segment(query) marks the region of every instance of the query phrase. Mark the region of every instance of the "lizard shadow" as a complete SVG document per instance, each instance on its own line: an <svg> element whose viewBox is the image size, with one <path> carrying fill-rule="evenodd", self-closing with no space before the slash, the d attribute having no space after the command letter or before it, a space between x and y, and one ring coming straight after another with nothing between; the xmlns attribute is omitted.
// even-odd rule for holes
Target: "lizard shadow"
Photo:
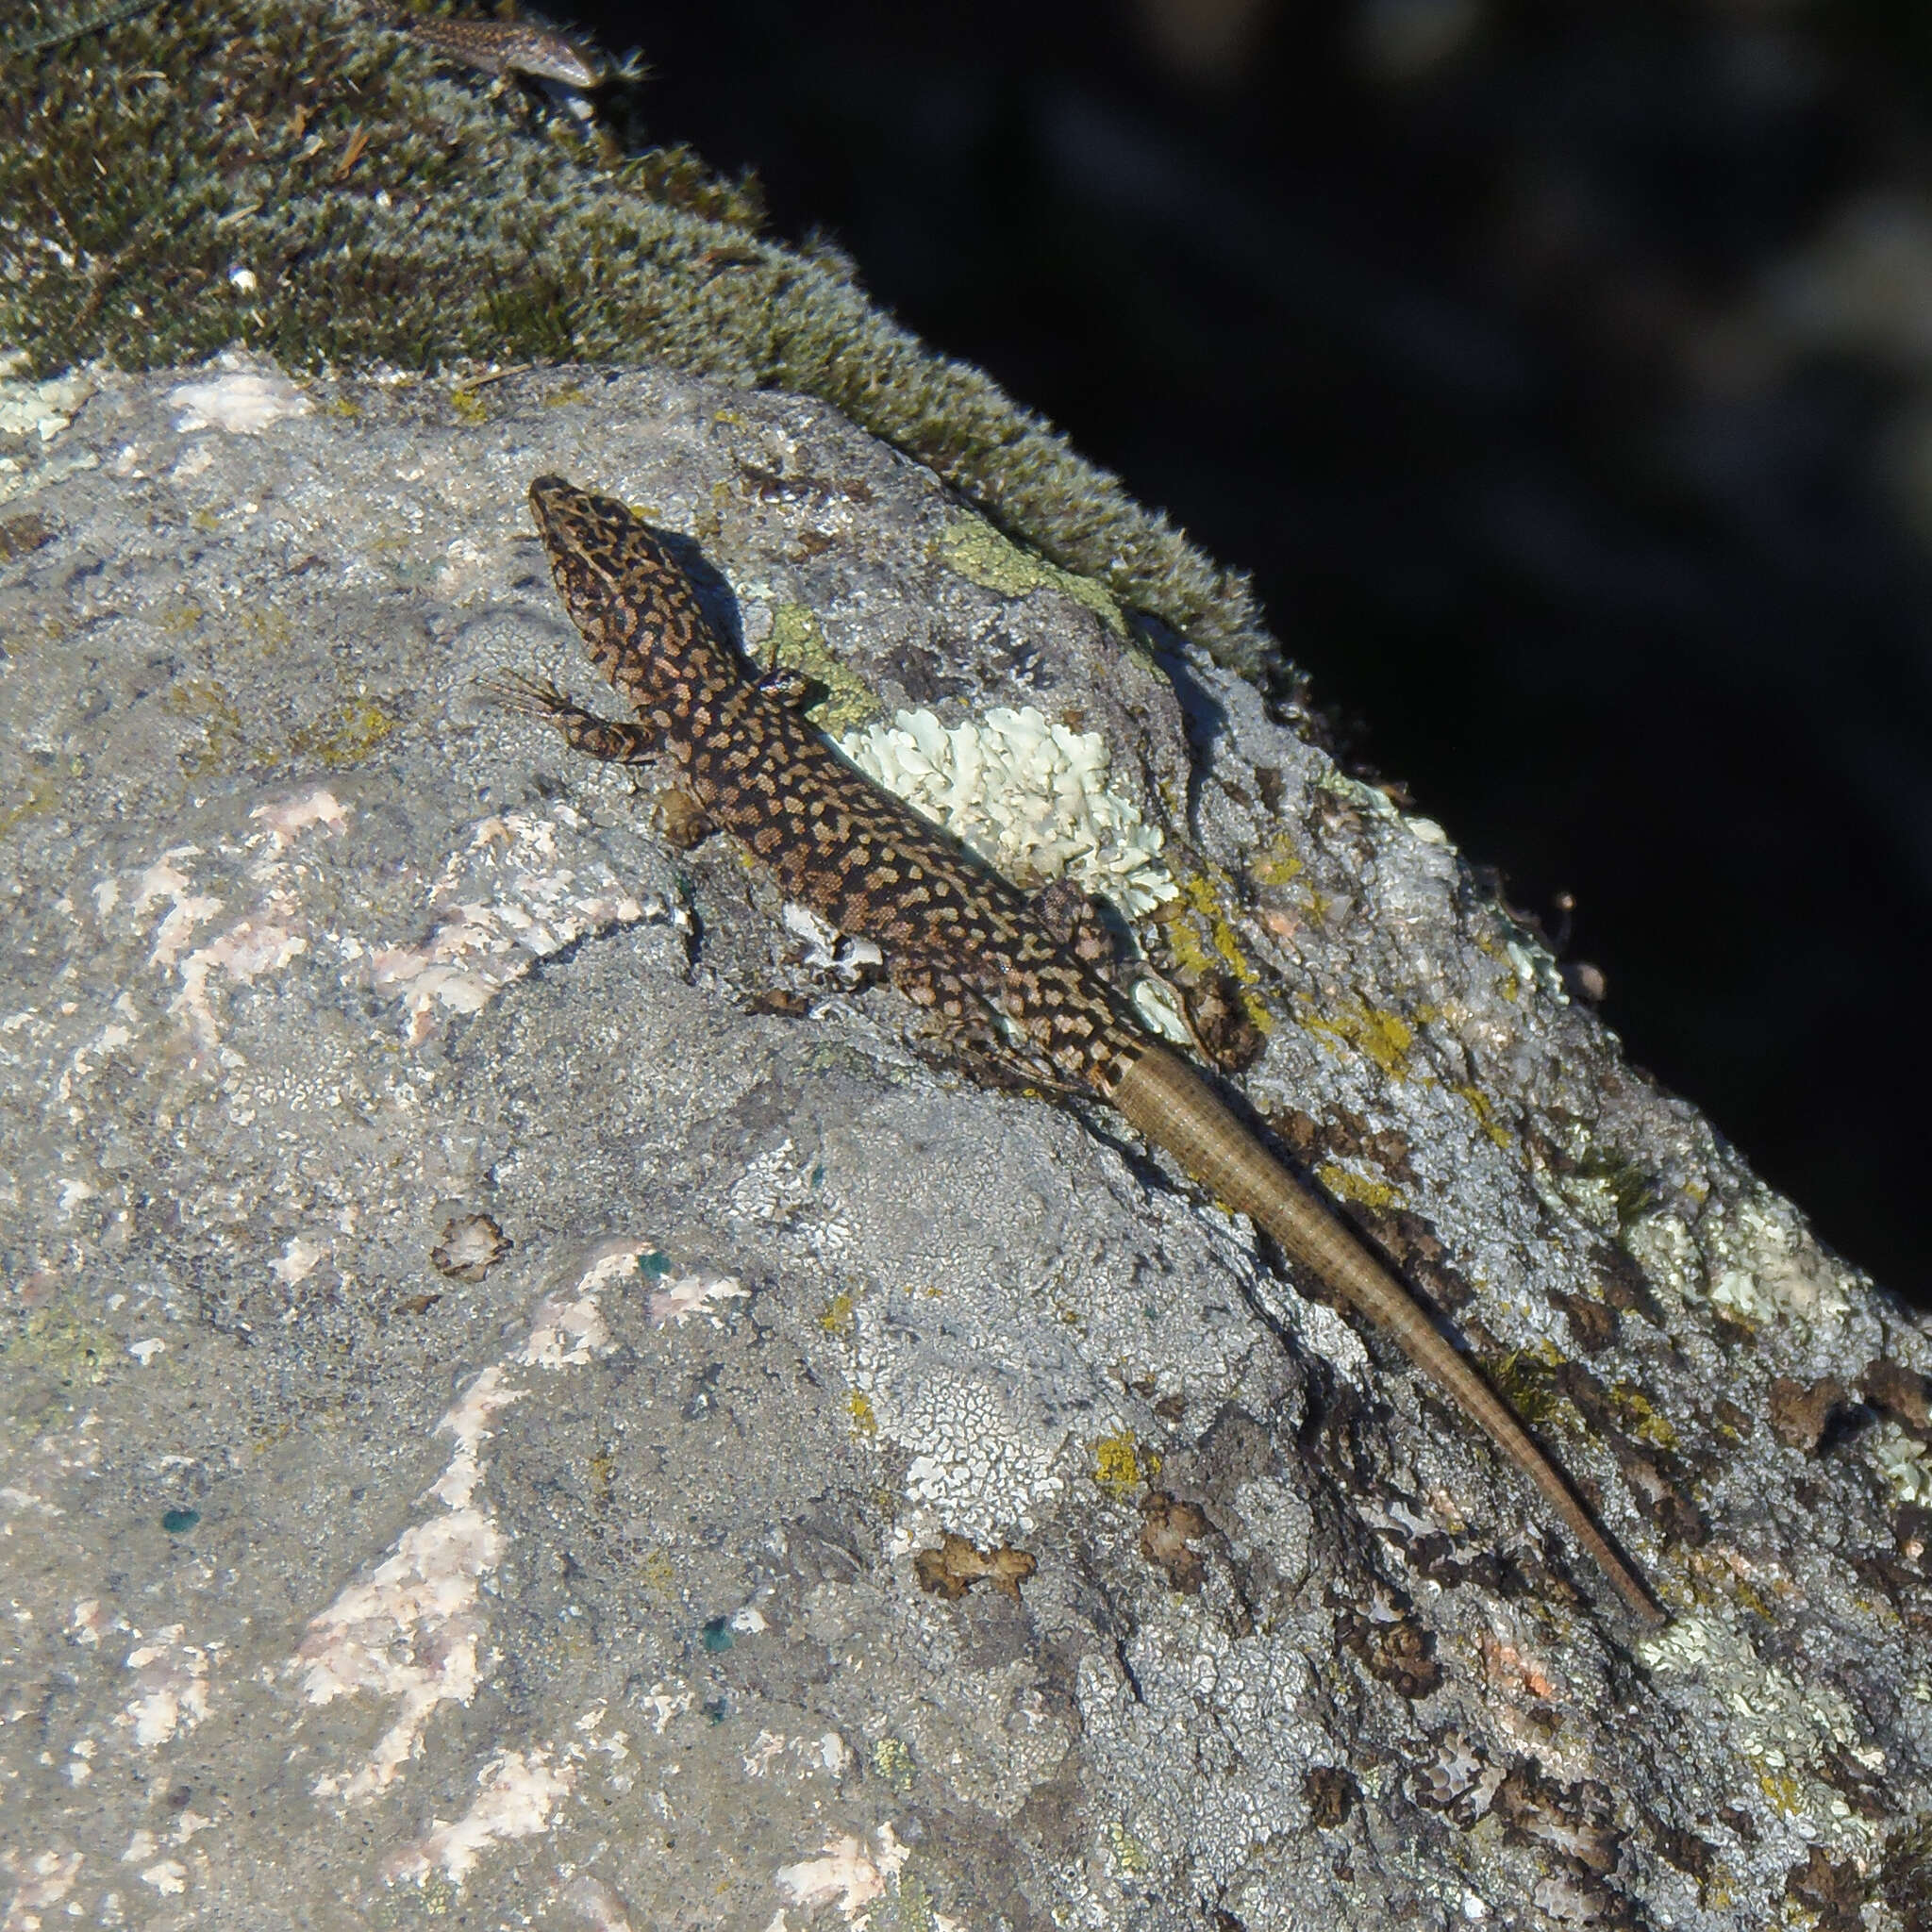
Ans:
<svg viewBox="0 0 1932 1932"><path fill-rule="evenodd" d="M648 523L644 526L666 550L687 580L699 606L718 640L740 660L741 668L749 667L749 675L757 675L757 665L744 644L741 615L737 595L726 576L708 558L694 538Z"/></svg>
<svg viewBox="0 0 1932 1932"><path fill-rule="evenodd" d="M1186 783L1186 823L1191 834L1195 824L1200 792L1209 774L1214 745L1228 735L1230 724L1226 708L1198 679L1181 637L1163 623L1144 613L1135 613L1135 625L1154 660L1173 689L1181 715L1182 731L1188 755Z"/></svg>

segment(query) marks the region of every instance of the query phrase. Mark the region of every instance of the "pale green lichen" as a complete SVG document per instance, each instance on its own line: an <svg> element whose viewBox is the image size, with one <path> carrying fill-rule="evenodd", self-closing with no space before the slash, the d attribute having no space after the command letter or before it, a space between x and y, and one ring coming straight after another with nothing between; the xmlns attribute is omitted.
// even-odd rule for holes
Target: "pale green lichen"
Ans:
<svg viewBox="0 0 1932 1932"><path fill-rule="evenodd" d="M1142 822L1138 806L1109 787L1110 755L1101 734L1076 732L1028 707L1018 710L1002 708L949 729L929 710L898 711L893 724L845 734L840 747L860 769L934 819L1004 876L1025 888L1065 875L1112 901L1130 921L1174 895L1177 890L1159 859L1164 835Z"/></svg>
<svg viewBox="0 0 1932 1932"><path fill-rule="evenodd" d="M827 648L818 618L808 607L783 602L774 608L767 647L778 667L800 672L823 688L824 694L806 708L817 726L834 737L854 730L877 717L881 707L868 686Z"/></svg>
<svg viewBox="0 0 1932 1932"><path fill-rule="evenodd" d="M1889 1420L1873 1435L1870 1453L1880 1474L1891 1488L1896 1502L1923 1507L1932 1505L1932 1451L1925 1442Z"/></svg>
<svg viewBox="0 0 1932 1932"><path fill-rule="evenodd" d="M939 554L948 567L972 582L1008 597L1023 597L1043 589L1058 590L1094 612L1116 637L1125 641L1129 631L1119 603L1103 583L1067 570L1016 545L982 518L965 517L948 526L939 541Z"/></svg>

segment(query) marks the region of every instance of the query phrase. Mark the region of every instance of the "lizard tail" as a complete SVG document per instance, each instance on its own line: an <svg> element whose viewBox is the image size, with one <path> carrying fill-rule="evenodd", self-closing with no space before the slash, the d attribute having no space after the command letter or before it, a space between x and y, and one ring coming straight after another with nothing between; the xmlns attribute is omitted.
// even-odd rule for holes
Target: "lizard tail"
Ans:
<svg viewBox="0 0 1932 1932"><path fill-rule="evenodd" d="M1287 1254L1343 1294L1360 1312L1393 1336L1408 1357L1483 1428L1507 1458L1524 1472L1640 1619L1653 1629L1668 1621L1636 1571L1617 1551L1565 1478L1477 1371L1441 1336L1418 1300L1324 1207L1273 1158L1199 1076L1174 1055L1144 1043L1106 1097L1138 1130L1169 1152L1192 1177L1271 1233Z"/></svg>

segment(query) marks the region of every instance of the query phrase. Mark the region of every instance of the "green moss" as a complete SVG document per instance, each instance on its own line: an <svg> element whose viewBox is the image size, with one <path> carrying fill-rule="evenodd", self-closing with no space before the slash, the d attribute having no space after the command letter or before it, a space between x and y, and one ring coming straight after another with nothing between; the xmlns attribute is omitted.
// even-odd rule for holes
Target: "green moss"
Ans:
<svg viewBox="0 0 1932 1932"><path fill-rule="evenodd" d="M1555 1372L1561 1367L1562 1358L1553 1344L1546 1341L1507 1354L1490 1368L1490 1377L1496 1391L1523 1422L1533 1427L1544 1424L1555 1415L1563 1400L1554 1384Z"/></svg>
<svg viewBox="0 0 1932 1932"><path fill-rule="evenodd" d="M682 149L621 153L608 129L589 130L447 64L341 0L235 0L217 8L173 4L53 45L28 46L85 12L48 8L45 26L0 51L0 345L19 344L37 373L96 358L131 369L192 361L239 343L299 371L385 362L424 371L473 361L663 362L744 384L814 394L929 465L991 519L948 541L970 568L1042 573L1124 634L1123 606L1148 609L1247 671L1272 652L1244 579L1221 570L979 372L938 356L870 304L836 256L765 242L756 184L721 178ZM1002 558L996 525L1041 555Z"/></svg>
<svg viewBox="0 0 1932 1932"><path fill-rule="evenodd" d="M769 647L780 667L799 671L824 688L825 695L807 708L814 724L833 736L857 728L879 716L880 707L868 686L827 648L817 617L808 607L787 603L774 607Z"/></svg>

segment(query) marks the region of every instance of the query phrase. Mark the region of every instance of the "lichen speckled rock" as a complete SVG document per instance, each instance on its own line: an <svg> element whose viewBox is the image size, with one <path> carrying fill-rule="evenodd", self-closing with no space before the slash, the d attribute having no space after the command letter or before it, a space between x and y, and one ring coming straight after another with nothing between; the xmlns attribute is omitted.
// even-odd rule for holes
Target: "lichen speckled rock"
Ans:
<svg viewBox="0 0 1932 1932"><path fill-rule="evenodd" d="M658 371L550 370L464 391L419 378L308 379L238 361L1 391L0 591L6 1178L0 1833L10 1927L520 1924L917 1927L1926 1924L1932 1724L1928 1331L1834 1260L1690 1110L1634 1075L1537 946L1474 889L1443 833L1352 781L1206 654L998 540L937 478L814 401ZM1378 1341L1294 1291L1249 1235L1109 1122L974 1086L908 1044L910 1008L785 908L724 841L671 845L648 792L475 700L479 674L544 669L589 691L522 505L541 469L614 491L701 546L713 607L754 652L816 656L829 724L928 708L948 727L1025 707L1107 743L1107 785L1139 810L1175 885L1134 936L1186 1005L1235 1016L1252 1106L1440 1303L1644 1565L1676 1621L1643 1643L1547 1527L1528 1490Z"/></svg>

